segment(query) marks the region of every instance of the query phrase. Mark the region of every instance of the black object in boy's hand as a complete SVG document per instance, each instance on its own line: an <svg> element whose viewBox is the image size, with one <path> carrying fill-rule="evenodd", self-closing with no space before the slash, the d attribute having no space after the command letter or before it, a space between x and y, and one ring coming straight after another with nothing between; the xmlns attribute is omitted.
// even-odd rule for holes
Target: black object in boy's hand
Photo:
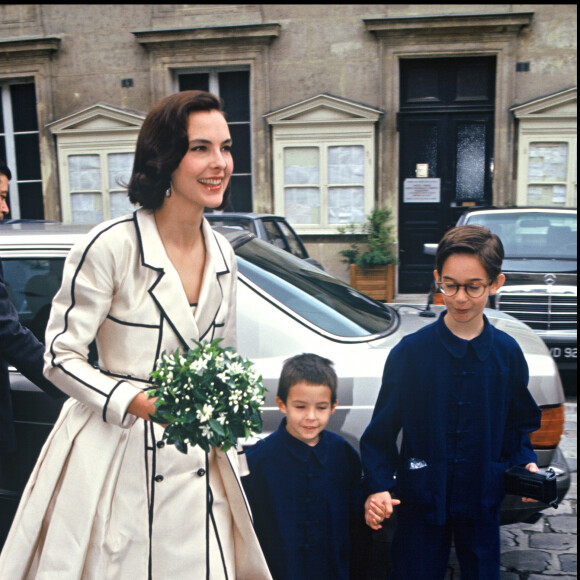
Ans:
<svg viewBox="0 0 580 580"><path fill-rule="evenodd" d="M558 508L558 501L556 479L556 473L550 468L533 473L529 471L523 466L515 466L506 470L505 477L505 483L506 493L538 500L554 508Z"/></svg>

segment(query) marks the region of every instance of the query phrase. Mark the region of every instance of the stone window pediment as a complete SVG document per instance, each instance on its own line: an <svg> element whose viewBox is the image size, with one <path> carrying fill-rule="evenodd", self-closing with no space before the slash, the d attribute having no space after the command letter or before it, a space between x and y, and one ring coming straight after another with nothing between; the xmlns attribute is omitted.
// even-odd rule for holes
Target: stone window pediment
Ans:
<svg viewBox="0 0 580 580"><path fill-rule="evenodd" d="M534 12L501 12L499 13L448 14L424 16L392 17L362 19L368 31L380 37L399 38L404 42L409 42L408 34L431 36L462 37L476 35L501 34L506 35L517 34L523 26L530 26Z"/></svg>
<svg viewBox="0 0 580 580"><path fill-rule="evenodd" d="M98 104L51 123L47 126L53 134L58 135L74 134L86 132L119 131L138 132L145 117L144 115L112 107L106 105Z"/></svg>
<svg viewBox="0 0 580 580"><path fill-rule="evenodd" d="M328 95L322 94L278 110L265 115L267 122L272 125L303 123L305 124L324 123L357 122L376 123L383 113L379 110Z"/></svg>
<svg viewBox="0 0 580 580"><path fill-rule="evenodd" d="M8 57L12 58L17 57L32 60L40 58L48 58L54 53L60 50L61 42L61 38L57 36L48 36L44 37L14 38L4 39L0 40L0 57Z"/></svg>
<svg viewBox="0 0 580 580"><path fill-rule="evenodd" d="M525 119L548 118L577 118L577 88L572 88L567 90L531 101L511 108L516 118L521 120Z"/></svg>
<svg viewBox="0 0 580 580"><path fill-rule="evenodd" d="M279 37L281 26L276 23L259 24L248 24L233 26L215 26L137 31L132 32L138 43L153 52L168 49L184 48L197 44L217 43L229 46L233 43L242 43L248 45L269 45L273 39Z"/></svg>

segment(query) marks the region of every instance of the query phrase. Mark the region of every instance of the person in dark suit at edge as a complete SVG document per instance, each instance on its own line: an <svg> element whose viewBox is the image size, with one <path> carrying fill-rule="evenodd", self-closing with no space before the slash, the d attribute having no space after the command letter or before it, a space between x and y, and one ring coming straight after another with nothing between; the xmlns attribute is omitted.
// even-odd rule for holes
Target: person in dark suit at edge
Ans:
<svg viewBox="0 0 580 580"><path fill-rule="evenodd" d="M10 299L4 280L1 259L0 262L0 453L16 452L17 446L16 434L14 426L8 366L12 365L26 377L54 398L66 396L43 376L44 345L36 339L33 333L19 322L18 312ZM9 212L7 201L11 170L0 160L0 222Z"/></svg>

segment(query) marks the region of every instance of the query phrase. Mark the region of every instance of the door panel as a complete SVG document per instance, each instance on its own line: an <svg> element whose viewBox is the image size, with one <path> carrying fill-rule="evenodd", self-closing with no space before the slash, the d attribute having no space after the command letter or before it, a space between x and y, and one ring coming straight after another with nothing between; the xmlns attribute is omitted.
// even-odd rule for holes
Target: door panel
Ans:
<svg viewBox="0 0 580 580"><path fill-rule="evenodd" d="M447 230L454 225L460 215L468 205L483 205L491 203L491 180L493 115L489 113L476 114L442 113L438 115L420 116L416 114L400 115L401 139L400 208L399 238L400 248L399 292L427 292L431 281L434 257L423 254L423 243L437 242ZM438 202L416 203L405 202L404 191L405 179L417 177L417 164L428 164L426 177L440 179L440 197Z"/></svg>
<svg viewBox="0 0 580 580"><path fill-rule="evenodd" d="M491 204L494 115L493 111L495 59L487 58L439 59L408 61L401 62L401 111L398 117L398 128L400 133L399 226L400 265L399 272L399 292L427 293L431 283L434 260L423 253L423 243L437 242L448 229L454 225L466 206ZM432 194L417 203L418 196L405 198L405 180L418 178L432 179Z"/></svg>

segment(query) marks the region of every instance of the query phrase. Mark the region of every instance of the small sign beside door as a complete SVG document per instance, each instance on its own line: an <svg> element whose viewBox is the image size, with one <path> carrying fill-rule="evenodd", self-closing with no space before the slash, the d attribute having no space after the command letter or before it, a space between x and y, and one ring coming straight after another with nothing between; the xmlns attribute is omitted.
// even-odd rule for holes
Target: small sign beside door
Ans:
<svg viewBox="0 0 580 580"><path fill-rule="evenodd" d="M404 203L439 203L441 195L441 182L440 178L408 178L404 180Z"/></svg>

